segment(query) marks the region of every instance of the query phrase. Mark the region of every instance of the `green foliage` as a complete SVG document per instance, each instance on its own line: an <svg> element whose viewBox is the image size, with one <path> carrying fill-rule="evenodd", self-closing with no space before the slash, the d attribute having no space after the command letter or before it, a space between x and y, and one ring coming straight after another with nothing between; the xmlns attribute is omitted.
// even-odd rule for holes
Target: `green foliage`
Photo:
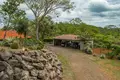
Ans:
<svg viewBox="0 0 120 80"><path fill-rule="evenodd" d="M112 59L117 55L113 52L108 52L110 53L106 54L106 56L108 59Z"/></svg>
<svg viewBox="0 0 120 80"><path fill-rule="evenodd" d="M120 55L119 53L116 57L119 61L120 59Z"/></svg>
<svg viewBox="0 0 120 80"><path fill-rule="evenodd" d="M46 16L52 12L53 13L55 13L56 10L60 8L64 11L68 10L69 12L69 9L73 8L73 3L69 0L24 0L26 5L28 6L28 7L33 13L35 17L35 21L36 33L36 39L39 40L40 39L39 32L40 29L42 27L38 25L41 24L41 23ZM41 17L39 20L40 15Z"/></svg>
<svg viewBox="0 0 120 80"><path fill-rule="evenodd" d="M1 42L1 45L6 47L10 47L10 45L14 42L15 38L8 38L4 40Z"/></svg>
<svg viewBox="0 0 120 80"><path fill-rule="evenodd" d="M92 43L90 42L86 42L85 45L84 51L88 54L92 54L93 53L92 49L92 45L91 47Z"/></svg>
<svg viewBox="0 0 120 80"><path fill-rule="evenodd" d="M15 30L20 34L24 34L25 38L27 36L28 30L28 25L29 27L28 22L29 20L28 19L24 17L25 18L15 20L13 24L14 24L14 30Z"/></svg>
<svg viewBox="0 0 120 80"><path fill-rule="evenodd" d="M14 15L15 15L19 13L20 15L20 11L23 11L19 9L18 10L18 6L22 3L23 3L23 0L6 0L2 6L1 4L1 8L0 12L3 16L3 18L5 22L4 22L6 27L4 27L5 30L9 28L7 27L10 27L11 20L14 19Z"/></svg>
<svg viewBox="0 0 120 80"><path fill-rule="evenodd" d="M13 42L10 46L11 49L18 49L19 48L19 44L17 42Z"/></svg>
<svg viewBox="0 0 120 80"><path fill-rule="evenodd" d="M105 59L106 55L104 54L100 55L101 60L102 59Z"/></svg>
<svg viewBox="0 0 120 80"><path fill-rule="evenodd" d="M51 36L54 28L54 22L53 22L51 17L49 16L47 17L45 17L41 22L39 25L41 27L39 29L40 33L39 31L40 35L41 40L44 40L45 38L46 37ZM41 18L40 17L40 19L41 19Z"/></svg>
<svg viewBox="0 0 120 80"><path fill-rule="evenodd" d="M86 46L85 51L87 54L92 54L93 53L92 48L88 47L87 48Z"/></svg>
<svg viewBox="0 0 120 80"><path fill-rule="evenodd" d="M44 43L41 41L34 39L24 39L24 43L23 43L25 47L29 47L27 48L34 50L39 50L43 48L44 47Z"/></svg>
<svg viewBox="0 0 120 80"><path fill-rule="evenodd" d="M120 47L118 46L114 46L116 45L112 46L113 50L113 51L107 54L107 56L110 60L111 59L115 58L120 59Z"/></svg>

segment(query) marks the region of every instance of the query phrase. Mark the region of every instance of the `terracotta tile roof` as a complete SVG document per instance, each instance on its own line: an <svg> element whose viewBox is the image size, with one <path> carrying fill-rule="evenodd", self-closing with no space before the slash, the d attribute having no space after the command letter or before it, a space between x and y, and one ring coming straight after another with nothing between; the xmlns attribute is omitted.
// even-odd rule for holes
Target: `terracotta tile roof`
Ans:
<svg viewBox="0 0 120 80"><path fill-rule="evenodd" d="M67 40L80 40L79 36L78 35L68 34L63 34L65 35L56 36L54 39Z"/></svg>
<svg viewBox="0 0 120 80"><path fill-rule="evenodd" d="M7 31L5 39L9 38L13 38L17 37L18 38L24 38L24 35L23 34L21 35L16 32L17 31L10 30L8 31ZM4 37L5 31L0 30L0 39L1 41ZM30 38L32 37L28 36L26 37Z"/></svg>

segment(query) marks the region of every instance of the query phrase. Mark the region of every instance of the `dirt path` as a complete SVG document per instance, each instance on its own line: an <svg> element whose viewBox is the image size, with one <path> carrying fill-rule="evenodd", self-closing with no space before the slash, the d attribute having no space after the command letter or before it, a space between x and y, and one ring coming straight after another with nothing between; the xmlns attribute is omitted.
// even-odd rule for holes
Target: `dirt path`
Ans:
<svg viewBox="0 0 120 80"><path fill-rule="evenodd" d="M81 53L79 50L69 49L64 48L60 47L49 46L49 49L58 54L60 54L66 57L67 58L68 58L70 65L70 66L73 71L75 75L75 80L113 80L111 79L110 79L106 76L108 75L105 75L99 67L98 65L88 58L88 55Z"/></svg>

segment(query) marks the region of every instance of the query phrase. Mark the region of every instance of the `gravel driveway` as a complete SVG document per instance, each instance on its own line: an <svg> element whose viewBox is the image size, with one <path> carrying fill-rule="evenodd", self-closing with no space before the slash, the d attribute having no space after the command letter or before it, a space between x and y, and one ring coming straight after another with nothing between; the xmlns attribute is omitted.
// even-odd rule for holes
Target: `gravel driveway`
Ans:
<svg viewBox="0 0 120 80"><path fill-rule="evenodd" d="M73 49L69 49L61 47L48 46L49 49L58 54L60 54L66 57L66 59L67 57L70 64L70 66L75 75L75 79L78 80L114 80L112 79L106 75L104 73L98 65L89 58L89 55L85 54L84 54L78 50Z"/></svg>

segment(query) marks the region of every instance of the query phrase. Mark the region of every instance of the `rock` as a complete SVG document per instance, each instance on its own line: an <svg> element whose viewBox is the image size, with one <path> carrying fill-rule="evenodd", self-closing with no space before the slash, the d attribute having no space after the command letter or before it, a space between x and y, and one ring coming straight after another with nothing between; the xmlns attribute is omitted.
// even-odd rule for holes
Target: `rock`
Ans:
<svg viewBox="0 0 120 80"><path fill-rule="evenodd" d="M55 71L51 71L50 74L50 78L53 79L56 77L56 72Z"/></svg>
<svg viewBox="0 0 120 80"><path fill-rule="evenodd" d="M4 74L0 80L10 80L8 75L6 74Z"/></svg>
<svg viewBox="0 0 120 80"><path fill-rule="evenodd" d="M21 64L17 61L19 60L12 60L14 59L8 61L8 63L13 67L19 67Z"/></svg>
<svg viewBox="0 0 120 80"><path fill-rule="evenodd" d="M62 80L62 67L61 62L60 62L55 54L47 50L45 52L45 50L43 51L14 51L8 52L4 51L0 52L1 53L0 56L0 80Z"/></svg>
<svg viewBox="0 0 120 80"><path fill-rule="evenodd" d="M28 80L38 80L37 77L32 77Z"/></svg>
<svg viewBox="0 0 120 80"><path fill-rule="evenodd" d="M38 73L38 71L36 70L32 70L31 72L31 76L36 77L37 77Z"/></svg>
<svg viewBox="0 0 120 80"><path fill-rule="evenodd" d="M25 80L29 80L29 72L27 71L22 71L22 76L24 76L20 79Z"/></svg>
<svg viewBox="0 0 120 80"><path fill-rule="evenodd" d="M38 77L39 79L43 79L44 80L45 79L45 75L47 72L43 70L38 72Z"/></svg>
<svg viewBox="0 0 120 80"><path fill-rule="evenodd" d="M15 74L20 73L21 73L22 70L19 68L15 68L14 71Z"/></svg>
<svg viewBox="0 0 120 80"><path fill-rule="evenodd" d="M4 71L1 71L0 74L0 80L4 75L5 74Z"/></svg>
<svg viewBox="0 0 120 80"><path fill-rule="evenodd" d="M5 70L7 67L3 61L0 61L0 72Z"/></svg>
<svg viewBox="0 0 120 80"><path fill-rule="evenodd" d="M32 64L36 69L43 70L44 68L44 67L43 63L37 63L39 64L34 63Z"/></svg>
<svg viewBox="0 0 120 80"><path fill-rule="evenodd" d="M6 52L1 52L0 54L0 58L3 60L7 61L11 56L12 58L12 54L10 52L4 51Z"/></svg>
<svg viewBox="0 0 120 80"><path fill-rule="evenodd" d="M48 52L48 51L49 50L45 49L40 50L45 53Z"/></svg>

